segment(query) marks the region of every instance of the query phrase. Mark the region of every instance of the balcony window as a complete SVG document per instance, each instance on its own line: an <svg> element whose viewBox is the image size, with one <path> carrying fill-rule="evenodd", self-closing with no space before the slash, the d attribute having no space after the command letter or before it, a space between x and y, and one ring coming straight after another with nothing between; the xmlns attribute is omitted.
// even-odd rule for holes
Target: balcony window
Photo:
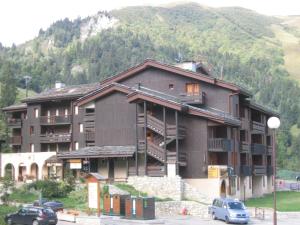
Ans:
<svg viewBox="0 0 300 225"><path fill-rule="evenodd" d="M78 150L79 148L79 143L77 142L75 142L75 150Z"/></svg>
<svg viewBox="0 0 300 225"><path fill-rule="evenodd" d="M30 135L34 135L34 126L30 126Z"/></svg>
<svg viewBox="0 0 300 225"><path fill-rule="evenodd" d="M169 84L169 89L172 90L174 89L174 84Z"/></svg>
<svg viewBox="0 0 300 225"><path fill-rule="evenodd" d="M56 116L59 116L59 109L56 109Z"/></svg>
<svg viewBox="0 0 300 225"><path fill-rule="evenodd" d="M79 123L79 129L80 133L83 133L83 124L81 123Z"/></svg>
<svg viewBox="0 0 300 225"><path fill-rule="evenodd" d="M75 105L75 115L78 115L79 110L77 105L76 107Z"/></svg>
<svg viewBox="0 0 300 225"><path fill-rule="evenodd" d="M34 117L37 118L39 117L39 110L40 109L36 108L34 110Z"/></svg>
<svg viewBox="0 0 300 225"><path fill-rule="evenodd" d="M188 96L199 95L200 95L200 84L196 83L190 83L186 84L186 92Z"/></svg>
<svg viewBox="0 0 300 225"><path fill-rule="evenodd" d="M31 143L30 146L30 151L33 152L34 152L34 144Z"/></svg>

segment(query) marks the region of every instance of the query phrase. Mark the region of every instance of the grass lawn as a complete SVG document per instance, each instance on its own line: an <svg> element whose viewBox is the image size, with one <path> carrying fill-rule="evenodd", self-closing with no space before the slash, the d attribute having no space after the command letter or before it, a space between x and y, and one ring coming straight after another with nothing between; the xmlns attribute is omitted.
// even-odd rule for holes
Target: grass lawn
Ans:
<svg viewBox="0 0 300 225"><path fill-rule="evenodd" d="M285 212L292 211L300 211L300 192L284 191L282 192L277 192L277 207L278 211L287 211ZM269 194L261 198L256 198L250 199L246 201L246 206L251 207L257 207L272 208L273 206L273 194Z"/></svg>

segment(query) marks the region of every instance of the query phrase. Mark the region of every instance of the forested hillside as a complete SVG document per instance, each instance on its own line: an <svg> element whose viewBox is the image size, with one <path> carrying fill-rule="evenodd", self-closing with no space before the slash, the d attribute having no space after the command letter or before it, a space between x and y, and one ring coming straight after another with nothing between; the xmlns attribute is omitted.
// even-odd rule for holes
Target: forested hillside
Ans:
<svg viewBox="0 0 300 225"><path fill-rule="evenodd" d="M10 85L13 91L9 93L1 93L1 107L14 101L13 95L15 86L24 88L23 75L31 75L30 89L39 92L52 86L57 79L69 84L78 84L98 81L139 63L145 59L150 58L169 63L174 63L178 60L187 59L204 60L211 68L215 76L219 77L222 69L225 79L239 84L251 90L257 101L276 110L281 113L282 127L279 133L278 160L279 166L291 169L296 169L300 162L300 134L297 127L300 123L300 89L298 83L292 79L287 69L285 59L286 50L274 27L281 29L293 35L299 35L299 29L287 23L285 19L265 16L243 8L208 8L193 3L168 7L131 7L109 12L100 12L96 15L83 19L79 18L73 21L66 19L54 23L46 30L40 30L38 37L19 46L5 48L0 45L0 81L5 85ZM4 99L5 94L9 96Z"/></svg>

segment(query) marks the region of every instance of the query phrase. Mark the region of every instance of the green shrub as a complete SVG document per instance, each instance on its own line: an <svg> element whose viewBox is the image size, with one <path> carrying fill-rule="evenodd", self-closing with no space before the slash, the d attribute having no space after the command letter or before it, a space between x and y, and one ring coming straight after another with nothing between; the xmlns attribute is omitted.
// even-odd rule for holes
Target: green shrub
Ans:
<svg viewBox="0 0 300 225"><path fill-rule="evenodd" d="M46 180L42 180L44 181L37 181L30 184L26 187L30 190L31 189L37 190L42 192L42 196L48 198L62 197L66 197L73 189L74 191L74 186L73 186L66 182L62 181Z"/></svg>

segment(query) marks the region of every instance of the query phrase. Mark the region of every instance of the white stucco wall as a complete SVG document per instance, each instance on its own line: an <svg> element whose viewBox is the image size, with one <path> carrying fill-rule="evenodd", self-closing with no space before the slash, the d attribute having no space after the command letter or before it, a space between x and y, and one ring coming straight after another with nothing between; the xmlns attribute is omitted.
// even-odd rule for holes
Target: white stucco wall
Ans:
<svg viewBox="0 0 300 225"><path fill-rule="evenodd" d="M1 156L1 176L2 178L5 174L5 169L6 165L11 164L12 164L14 168L15 179L16 181L19 175L19 167L20 165L24 165L24 167L22 167L23 173L23 175L30 175L31 173L31 165L35 162L38 166L38 179L42 179L43 177L43 166L45 165L45 161L49 158L54 155L56 155L56 152L35 152L33 153L30 152L26 153L2 153Z"/></svg>

